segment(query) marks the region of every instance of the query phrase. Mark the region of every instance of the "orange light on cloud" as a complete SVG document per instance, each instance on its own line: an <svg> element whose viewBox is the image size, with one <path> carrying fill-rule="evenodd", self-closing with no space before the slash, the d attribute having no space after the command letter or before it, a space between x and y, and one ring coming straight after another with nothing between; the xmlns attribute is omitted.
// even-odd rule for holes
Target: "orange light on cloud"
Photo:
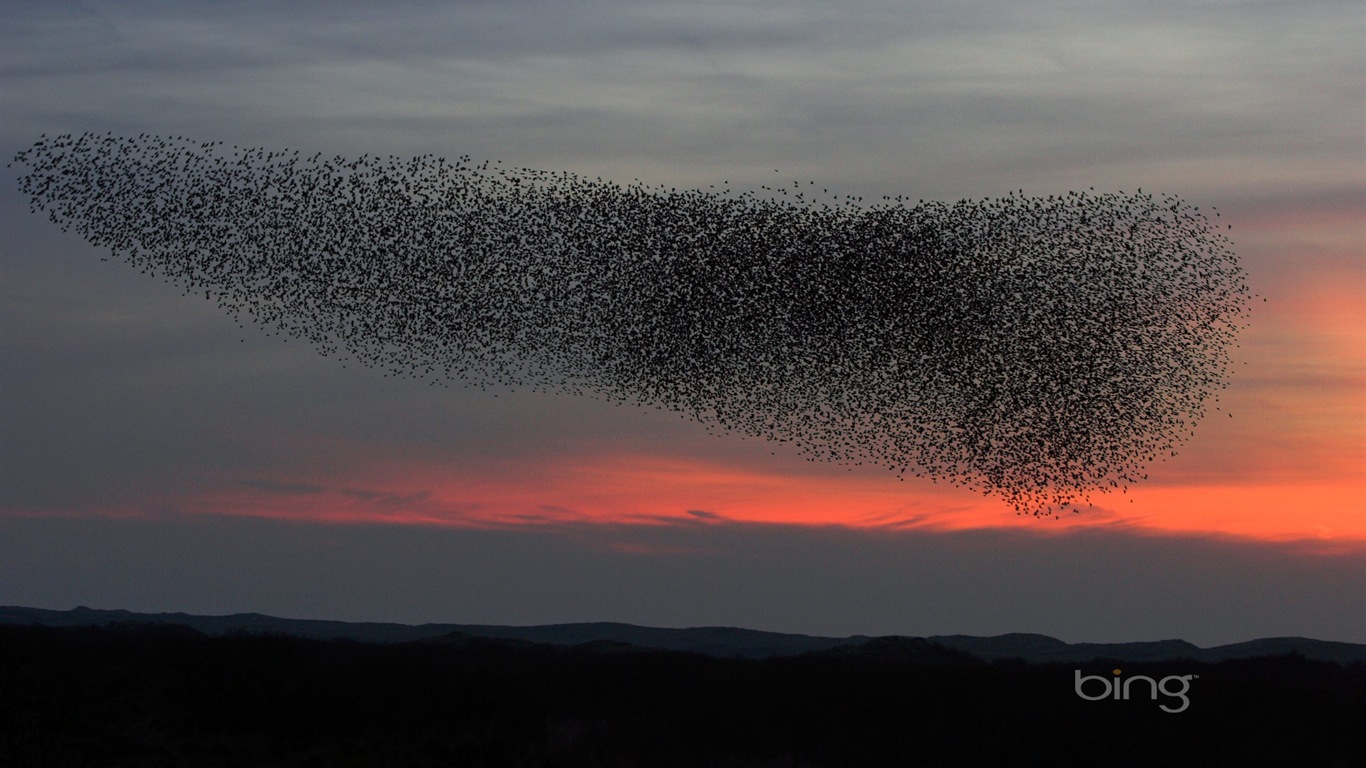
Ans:
<svg viewBox="0 0 1366 768"><path fill-rule="evenodd" d="M397 462L349 474L346 481L222 483L214 491L175 499L173 506L184 513L243 515L333 524L370 523L488 528L552 529L587 525L701 525L756 524L846 527L934 532L1000 527L1045 537L1097 526L1151 535L1187 535L1306 543L1323 552L1366 549L1366 517L1361 510L1366 483L1193 486L1146 486L1093 498L1096 506L1047 519L1021 515L994 497L923 481L900 482L887 475L851 473L844 477L791 475L645 454L550 459L517 466L518 478L508 478L491 466L445 467L432 462Z"/></svg>

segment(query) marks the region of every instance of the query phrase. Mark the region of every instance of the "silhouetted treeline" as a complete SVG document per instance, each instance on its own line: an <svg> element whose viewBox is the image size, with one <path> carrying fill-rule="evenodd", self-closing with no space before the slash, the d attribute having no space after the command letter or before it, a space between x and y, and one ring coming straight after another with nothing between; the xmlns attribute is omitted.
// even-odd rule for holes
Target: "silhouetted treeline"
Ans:
<svg viewBox="0 0 1366 768"><path fill-rule="evenodd" d="M206 766L658 766L874 767L878 766L1263 765L1338 766L1366 765L1366 668L1287 656L1223 662L1097 662L1075 665L988 662L926 641L887 642L865 649L768 660L728 660L606 643L570 648L456 636L430 642L385 645L244 634L213 638L180 626L130 624L79 628L0 626L0 766ZM1075 671L1109 680L1116 666L1135 683L1128 699L1086 701L1075 693ZM1173 714L1179 679L1189 674L1188 707ZM1110 683L1092 680L1088 696Z"/></svg>

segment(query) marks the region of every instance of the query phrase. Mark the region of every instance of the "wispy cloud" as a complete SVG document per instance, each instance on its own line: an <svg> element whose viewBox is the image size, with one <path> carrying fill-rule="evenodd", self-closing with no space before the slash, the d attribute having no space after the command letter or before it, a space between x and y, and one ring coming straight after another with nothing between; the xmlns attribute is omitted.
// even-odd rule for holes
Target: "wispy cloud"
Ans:
<svg viewBox="0 0 1366 768"><path fill-rule="evenodd" d="M577 527L574 535L522 529L485 530L381 525L313 526L256 518L196 517L154 522L0 517L0 582L5 602L66 608L79 604L153 611L193 609L205 613L253 611L308 618L522 624L609 620L659 626L734 626L829 635L1042 632L1070 641L1125 641L1182 638L1202 646L1287 634L1366 643L1366 605L1359 585L1366 552L1308 555L1292 545L1176 536L1135 536L1126 531L1092 529L1044 539L1018 530L889 533L836 527L737 525Z"/></svg>
<svg viewBox="0 0 1366 768"><path fill-rule="evenodd" d="M461 154L630 182L754 188L775 178L812 180L841 193L935 199L1141 187L1219 206L1254 290L1262 294L1223 401L1176 456L1149 467L1149 481L1061 520L1026 520L972 491L810 463L779 446L708 434L674 414L504 389L453 391L383 377L236 326L210 305L112 262L33 217L8 182L0 192L5 247L0 276L0 597L160 610L262 610L323 617L524 622L611 619L663 624L720 623L826 633L1043 631L1080 641L1182 636L1199 643L1317 632L1366 642L1360 623L1366 411L1362 297L1363 17L1356 2L890 3L468 2L129 2L96 5L0 0L0 143L12 154L46 131L146 131L341 154Z"/></svg>

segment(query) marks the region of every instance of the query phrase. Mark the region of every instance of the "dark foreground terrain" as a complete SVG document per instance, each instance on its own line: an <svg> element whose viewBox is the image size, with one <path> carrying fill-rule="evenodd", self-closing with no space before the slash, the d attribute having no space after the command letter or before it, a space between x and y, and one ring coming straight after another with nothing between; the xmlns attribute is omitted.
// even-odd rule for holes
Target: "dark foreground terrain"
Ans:
<svg viewBox="0 0 1366 768"><path fill-rule="evenodd" d="M1297 655L1209 661L1043 663L986 660L925 640L892 637L780 659L726 659L605 642L568 646L455 634L414 642L380 644L241 633L217 637L172 624L125 623L96 627L0 626L0 765L9 766L371 766L804 766L1067 766L1233 765L1366 766L1366 665L1307 659ZM1121 664L1120 680L1133 678L1128 698L1087 701L1076 693L1076 673L1101 677L1083 682L1084 693L1099 698Z"/></svg>

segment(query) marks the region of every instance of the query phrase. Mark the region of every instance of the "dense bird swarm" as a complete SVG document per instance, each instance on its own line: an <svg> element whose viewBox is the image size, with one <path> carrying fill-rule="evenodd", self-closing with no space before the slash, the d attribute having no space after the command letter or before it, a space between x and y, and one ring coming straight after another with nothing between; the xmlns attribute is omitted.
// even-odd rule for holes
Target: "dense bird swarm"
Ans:
<svg viewBox="0 0 1366 768"><path fill-rule="evenodd" d="M910 205L898 199L867 206L855 199L816 204L792 188L759 194L655 188L429 156L345 159L163 138L85 134L45 138L16 156L33 209L134 265L267 326L396 374L481 384L509 384L661 406L716 428L793 444L812 460L876 464L997 494L1022 511L1056 510L1083 497L1144 478L1143 467L1187 438L1225 378L1229 348L1245 317L1249 293L1228 241L1198 210L1171 196L1082 193Z"/></svg>

